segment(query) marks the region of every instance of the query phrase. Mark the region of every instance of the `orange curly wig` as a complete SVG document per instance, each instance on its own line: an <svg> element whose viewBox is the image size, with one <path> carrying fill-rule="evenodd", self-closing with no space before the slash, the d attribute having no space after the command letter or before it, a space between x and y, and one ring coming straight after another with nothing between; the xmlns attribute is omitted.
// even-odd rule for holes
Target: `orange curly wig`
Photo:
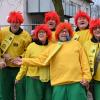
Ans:
<svg viewBox="0 0 100 100"><path fill-rule="evenodd" d="M90 22L89 28L91 33L92 35L93 33L93 29L98 26L100 26L100 18L96 18L98 19L92 19Z"/></svg>
<svg viewBox="0 0 100 100"><path fill-rule="evenodd" d="M21 12L19 11L12 11L11 13L10 11L7 21L9 23L18 23L22 24L24 20Z"/></svg>
<svg viewBox="0 0 100 100"><path fill-rule="evenodd" d="M79 17L86 17L87 21L90 22L90 17L86 12L79 10L74 17L74 21L76 26L77 26L77 21Z"/></svg>
<svg viewBox="0 0 100 100"><path fill-rule="evenodd" d="M56 40L58 40L59 36L59 34L63 29L67 29L69 33L69 34L72 38L73 34L73 32L71 24L67 22L63 22L65 23L61 23L57 26L56 30L55 35Z"/></svg>
<svg viewBox="0 0 100 100"><path fill-rule="evenodd" d="M38 32L42 30L45 31L47 36L50 41L52 37L52 32L51 31L46 24L42 24L37 26L36 25L34 32L36 39L38 39Z"/></svg>
<svg viewBox="0 0 100 100"><path fill-rule="evenodd" d="M47 21L51 19L55 20L57 25L60 23L60 18L58 14L56 13L58 12L52 11L51 12L47 12L45 15L45 19L44 20L46 24L47 22Z"/></svg>

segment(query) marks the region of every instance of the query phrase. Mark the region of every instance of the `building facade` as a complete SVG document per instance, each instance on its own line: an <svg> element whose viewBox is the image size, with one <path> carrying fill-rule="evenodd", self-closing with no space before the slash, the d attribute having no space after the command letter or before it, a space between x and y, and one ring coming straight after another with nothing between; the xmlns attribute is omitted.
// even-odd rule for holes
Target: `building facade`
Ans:
<svg viewBox="0 0 100 100"><path fill-rule="evenodd" d="M7 16L8 15L10 11L17 10L21 11L23 14L25 20L24 21L24 28L28 29L29 30L30 30L35 27L34 26L33 24L39 24L43 23L44 17L44 13L52 10L55 10L53 5L52 0L0 0L0 14L1 12L0 21L0 26L7 25L9 24L6 22ZM78 10L80 9L85 11L88 12L89 15L91 11L91 6L89 5L93 2L90 0L62 0L62 2L64 10L65 20L69 20L73 25L73 17L77 11Z"/></svg>

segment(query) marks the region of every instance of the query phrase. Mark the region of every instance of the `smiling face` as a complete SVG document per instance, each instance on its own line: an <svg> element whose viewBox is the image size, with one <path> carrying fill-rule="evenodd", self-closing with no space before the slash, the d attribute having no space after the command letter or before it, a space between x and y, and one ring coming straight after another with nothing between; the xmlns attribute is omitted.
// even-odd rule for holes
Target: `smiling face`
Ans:
<svg viewBox="0 0 100 100"><path fill-rule="evenodd" d="M83 29L87 28L88 24L89 24L87 18L85 17L80 17L79 19L78 17L77 24L80 30L85 30Z"/></svg>
<svg viewBox="0 0 100 100"><path fill-rule="evenodd" d="M67 29L63 29L59 34L59 41L63 41L62 42L66 41L66 38L69 37L69 33Z"/></svg>
<svg viewBox="0 0 100 100"><path fill-rule="evenodd" d="M10 23L11 31L14 33L18 31L21 24L19 23Z"/></svg>
<svg viewBox="0 0 100 100"><path fill-rule="evenodd" d="M93 30L93 34L95 38L100 39L100 26L96 26L98 27L94 27Z"/></svg>
<svg viewBox="0 0 100 100"><path fill-rule="evenodd" d="M42 42L46 41L47 37L46 32L44 30L40 30L38 33L38 39Z"/></svg>
<svg viewBox="0 0 100 100"><path fill-rule="evenodd" d="M51 19L47 21L47 24L50 30L51 28L51 30L54 29L55 29L56 25L56 21L53 19Z"/></svg>

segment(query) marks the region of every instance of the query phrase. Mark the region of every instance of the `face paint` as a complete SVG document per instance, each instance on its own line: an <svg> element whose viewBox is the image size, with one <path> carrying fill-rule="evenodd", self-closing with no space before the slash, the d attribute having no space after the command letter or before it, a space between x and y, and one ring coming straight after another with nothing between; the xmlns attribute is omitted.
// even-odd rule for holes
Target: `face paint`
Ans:
<svg viewBox="0 0 100 100"><path fill-rule="evenodd" d="M10 23L11 31L14 33L18 31L20 26L20 23Z"/></svg>
<svg viewBox="0 0 100 100"><path fill-rule="evenodd" d="M40 30L38 33L38 39L41 41L46 41L47 37L46 32L44 30Z"/></svg>
<svg viewBox="0 0 100 100"><path fill-rule="evenodd" d="M52 19L48 20L47 24L50 30L51 28L51 30L55 29L56 25L56 21Z"/></svg>
<svg viewBox="0 0 100 100"><path fill-rule="evenodd" d="M63 41L69 41L70 39L69 33L67 29L63 29L59 34L59 41L65 42Z"/></svg>
<svg viewBox="0 0 100 100"><path fill-rule="evenodd" d="M94 27L93 30L93 34L96 38L100 39L100 26L96 26L98 27Z"/></svg>
<svg viewBox="0 0 100 100"><path fill-rule="evenodd" d="M86 29L89 23L87 19L84 17L80 17L79 19L78 17L77 25L78 23L78 27L81 31L82 30Z"/></svg>

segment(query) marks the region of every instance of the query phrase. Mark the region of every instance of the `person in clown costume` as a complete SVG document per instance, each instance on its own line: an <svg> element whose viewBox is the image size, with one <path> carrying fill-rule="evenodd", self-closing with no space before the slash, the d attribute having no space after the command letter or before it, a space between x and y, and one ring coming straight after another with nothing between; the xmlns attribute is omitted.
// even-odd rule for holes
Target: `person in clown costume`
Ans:
<svg viewBox="0 0 100 100"><path fill-rule="evenodd" d="M100 19L92 19L90 23L90 27L89 27L92 37L91 39L85 42L84 47L86 51L89 61L90 69L91 69L92 79L93 79L92 82L92 88L91 86L92 89L94 100L100 100Z"/></svg>
<svg viewBox="0 0 100 100"><path fill-rule="evenodd" d="M47 48L41 55L36 58L25 58L19 59L15 62L19 65L31 65L34 67L38 66L36 65L43 65L39 67L43 68L42 67L47 65L50 64L50 78L51 84L53 87L53 91L52 100L87 100L86 91L86 87L91 79L91 75L89 66L87 57L83 48L79 42L75 40L71 40L73 33L71 25L67 22L65 23L61 23L57 26L55 34L56 40L59 42L53 43Z"/></svg>
<svg viewBox="0 0 100 100"><path fill-rule="evenodd" d="M52 43L56 42L55 35L55 31L56 27L60 22L60 18L56 11L49 11L51 12L46 12L44 16L44 23L47 24L47 25L52 32L52 41L51 39ZM35 41L35 37L33 37L34 42ZM34 35L34 32L30 33ZM34 31L33 29L32 31Z"/></svg>
<svg viewBox="0 0 100 100"><path fill-rule="evenodd" d="M76 28L73 39L77 40L83 45L85 41L89 40L91 37L90 31L89 30L89 26L90 18L88 14L86 12L79 10L74 17L75 24L77 28Z"/></svg>
<svg viewBox="0 0 100 100"><path fill-rule="evenodd" d="M55 31L56 27L60 22L60 18L56 11L51 11L46 13L45 14L44 23L48 25L49 28L52 32L52 42L55 42Z"/></svg>
<svg viewBox="0 0 100 100"><path fill-rule="evenodd" d="M0 33L1 37L1 54L4 59L5 59L6 63L6 67L4 68L2 68L2 90L3 100L14 100L16 94L16 100L26 100L24 99L25 95L23 90L24 84L24 79L17 84L16 83L16 87L14 84L15 84L15 78L20 68L20 66L17 66L19 65L13 63L12 60L14 59L16 60L25 55L24 54L24 53L27 47L31 41L31 37L28 32L24 30L20 27L24 20L21 12L19 11L11 11L8 16L7 21L10 25L10 26L2 28ZM15 93L14 90L14 85L15 86ZM13 94L16 93L15 95Z"/></svg>
<svg viewBox="0 0 100 100"><path fill-rule="evenodd" d="M26 76L26 99L24 100L52 100L52 89L50 83L50 78L49 67L42 67L36 66L38 67L33 67L29 65L25 65L21 67L19 72L16 77L16 81L14 82L18 83L21 80L23 76ZM52 38L52 34L51 31L46 24L41 24L43 25L36 26L34 30L34 34L36 38L36 41L31 43L28 47L25 54L25 57L32 58L39 56L50 44L51 43L49 43Z"/></svg>

